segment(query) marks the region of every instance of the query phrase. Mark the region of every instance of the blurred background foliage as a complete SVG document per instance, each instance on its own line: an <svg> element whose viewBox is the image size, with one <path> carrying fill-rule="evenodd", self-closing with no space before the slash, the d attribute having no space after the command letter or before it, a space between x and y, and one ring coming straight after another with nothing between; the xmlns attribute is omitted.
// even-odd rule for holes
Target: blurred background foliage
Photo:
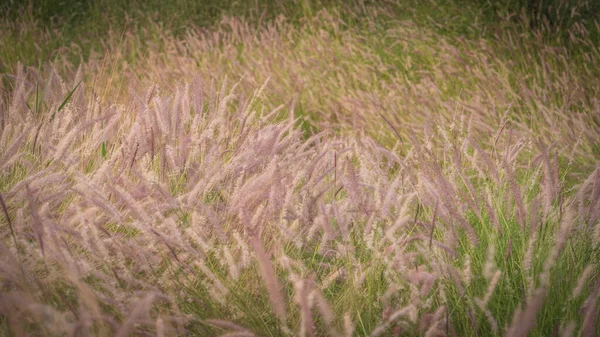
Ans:
<svg viewBox="0 0 600 337"><path fill-rule="evenodd" d="M386 29L388 20L410 20L422 26L450 36L481 37L493 37L508 25L529 26L532 34L541 34L546 42L563 46L569 44L569 34L575 26L587 30L597 46L599 28L594 22L600 18L600 1L568 0L491 0L383 1L353 0L349 1L319 0L257 0L251 1L229 0L205 0L201 1L179 0L168 1L154 0L143 1L103 0L61 0L19 1L9 0L0 4L0 27L3 31L0 71L11 68L19 61L25 65L34 66L53 59L67 48L75 61L79 58L86 59L92 50L104 50L103 42L108 34L140 33L139 27L144 27L146 34L152 31L152 25L177 37L183 36L190 27L211 29L216 27L224 16L242 17L252 24L266 23L282 15L295 24L301 24L303 20L312 17L322 9L335 10L346 14L349 28L366 24L355 13L367 13L371 6L387 6L389 18L380 18L380 25L374 29ZM473 29L473 22L478 22L478 29Z"/></svg>

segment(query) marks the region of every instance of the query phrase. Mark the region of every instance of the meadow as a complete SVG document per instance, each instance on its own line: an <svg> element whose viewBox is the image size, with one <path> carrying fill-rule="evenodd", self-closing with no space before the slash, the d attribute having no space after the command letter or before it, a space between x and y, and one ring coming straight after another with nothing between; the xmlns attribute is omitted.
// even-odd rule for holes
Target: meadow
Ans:
<svg viewBox="0 0 600 337"><path fill-rule="evenodd" d="M0 195L0 336L587 336L600 335L600 13L595 2L547 0L532 9L524 1L400 0L335 2L314 0L125 2L118 0L67 2L48 0L38 3L0 5Z"/></svg>

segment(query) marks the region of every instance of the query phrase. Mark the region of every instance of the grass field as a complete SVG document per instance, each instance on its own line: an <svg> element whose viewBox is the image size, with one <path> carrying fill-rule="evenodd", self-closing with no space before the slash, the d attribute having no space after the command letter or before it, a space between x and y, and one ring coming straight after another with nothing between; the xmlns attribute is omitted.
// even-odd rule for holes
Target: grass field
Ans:
<svg viewBox="0 0 600 337"><path fill-rule="evenodd" d="M0 204L0 336L600 336L600 11L595 2L573 1L358 1L130 1L112 0L68 2L48 0L37 3L0 5Z"/></svg>

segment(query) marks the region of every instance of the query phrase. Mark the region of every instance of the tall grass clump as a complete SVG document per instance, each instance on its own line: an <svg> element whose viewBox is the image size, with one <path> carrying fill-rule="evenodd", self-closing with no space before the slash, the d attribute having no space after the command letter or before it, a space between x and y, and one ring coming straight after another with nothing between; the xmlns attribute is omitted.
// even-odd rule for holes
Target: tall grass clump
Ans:
<svg viewBox="0 0 600 337"><path fill-rule="evenodd" d="M591 27L569 25L570 46L552 42L527 26L498 25L491 36L475 33L486 25L474 22L462 27L473 32L467 37L443 32L443 23L424 24L420 7L401 20L392 14L402 6L400 2L358 3L314 12L309 2L300 2L307 14L293 20L283 15L255 24L240 16L223 16L215 27L192 27L175 35L156 22L146 28L111 30L102 42L105 52L94 52L77 62L58 50L54 62L34 65L11 61L3 70L0 110L0 336L177 336L593 336L600 333L600 191L599 48L589 39Z"/></svg>
<svg viewBox="0 0 600 337"><path fill-rule="evenodd" d="M360 29L347 23L344 15L336 11L321 12L297 29L283 17L261 27L256 27L239 18L223 18L219 31L192 30L182 39L163 35L154 49L162 48L165 52L148 54L144 59L137 60L132 70L146 87L159 80L165 86L182 81L192 81L190 74L198 74L207 78L218 78L226 73L230 78L241 78L240 88L246 96L269 79L265 89L268 107L272 109L297 97L297 115L309 116L309 124L320 129L330 129L350 133L363 130L383 144L391 148L399 138L403 140L413 131L421 137L428 137L423 126L427 121L442 118L451 123L449 116L454 112L472 116L471 132L490 147L494 140L489 134L495 131L493 126L510 120L514 133L521 135L537 134L547 144L556 143L563 155L574 154L563 161L577 161L585 173L593 170L595 159L586 161L590 153L597 156L599 144L596 139L598 121L593 112L598 110L598 67L591 66L600 58L599 48L588 39L590 33L583 25L571 29L572 47L549 45L509 27L496 33L496 39L470 39L441 35L433 29L424 29L410 21L393 21L384 9L367 7L363 19L371 29ZM169 69L160 76L148 77L149 72L141 71L152 67ZM124 57L130 51L114 47L113 58ZM378 22L389 22L385 27Z"/></svg>

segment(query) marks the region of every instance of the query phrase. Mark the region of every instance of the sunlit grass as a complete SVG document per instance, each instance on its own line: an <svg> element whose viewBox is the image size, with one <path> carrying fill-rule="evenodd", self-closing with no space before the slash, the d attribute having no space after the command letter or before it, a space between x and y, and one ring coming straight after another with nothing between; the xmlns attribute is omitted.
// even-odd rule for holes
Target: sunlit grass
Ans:
<svg viewBox="0 0 600 337"><path fill-rule="evenodd" d="M349 4L301 1L288 8L278 2L199 5L184 1L139 4L141 12L126 12L119 1L108 1L64 9L62 3L45 2L40 8L7 13L0 26L10 32L0 37L1 48L2 96L0 103L0 281L0 335L83 335L382 336L592 335L600 332L597 307L600 252L599 138L600 51L583 4L581 18L558 20L555 27L537 27L521 11L510 17L508 1L495 15L484 14L485 6L443 0L429 7L411 1ZM178 12L182 21L163 19Z"/></svg>

